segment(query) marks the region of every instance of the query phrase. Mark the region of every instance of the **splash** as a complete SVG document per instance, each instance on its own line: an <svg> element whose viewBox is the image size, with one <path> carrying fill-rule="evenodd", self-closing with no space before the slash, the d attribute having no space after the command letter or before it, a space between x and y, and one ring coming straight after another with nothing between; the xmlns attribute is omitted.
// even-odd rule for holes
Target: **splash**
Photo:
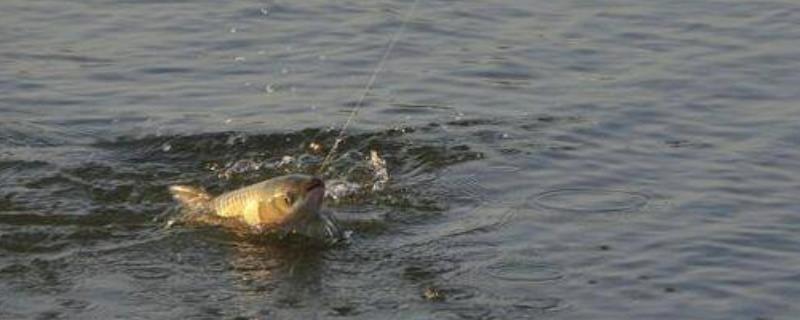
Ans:
<svg viewBox="0 0 800 320"><path fill-rule="evenodd" d="M382 158L381 158L376 150L371 150L370 155L370 164L374 175L372 189L374 191L380 191L384 189L386 185L389 181L389 176L386 161Z"/></svg>
<svg viewBox="0 0 800 320"><path fill-rule="evenodd" d="M215 215L207 210L186 206L177 217L166 220L165 228L169 229L179 224L209 225L227 227L240 234L249 234L253 236L281 239L307 237L312 241L321 241L327 244L335 244L349 241L352 231L344 229L332 213L328 211L319 212L319 219L303 220L281 228L261 228L257 226L250 226ZM379 154L377 150L371 150L369 158L363 157L346 157L342 160L358 160L348 164L369 168L368 180L363 175L347 176L342 179L333 179L328 181L324 197L337 202L352 197L383 191L387 186L390 180L387 162ZM231 160L224 166L211 168L217 172L217 178L226 181L267 168L274 170L290 172L303 169L314 161L302 160L315 157L308 154L296 155L284 155L278 160L263 160L245 159ZM313 141L309 146L314 152L322 149L321 144ZM349 181L351 177L356 181Z"/></svg>

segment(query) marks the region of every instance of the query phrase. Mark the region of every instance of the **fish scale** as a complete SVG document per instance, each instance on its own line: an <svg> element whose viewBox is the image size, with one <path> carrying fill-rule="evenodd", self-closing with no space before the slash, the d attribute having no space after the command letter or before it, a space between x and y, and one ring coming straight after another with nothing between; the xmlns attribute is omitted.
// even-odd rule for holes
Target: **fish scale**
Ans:
<svg viewBox="0 0 800 320"><path fill-rule="evenodd" d="M213 200L213 207L219 216L234 216L243 211L249 200L254 200L263 199L265 196L261 190L263 186L263 183L259 183L248 187L227 193L226 193L218 197Z"/></svg>

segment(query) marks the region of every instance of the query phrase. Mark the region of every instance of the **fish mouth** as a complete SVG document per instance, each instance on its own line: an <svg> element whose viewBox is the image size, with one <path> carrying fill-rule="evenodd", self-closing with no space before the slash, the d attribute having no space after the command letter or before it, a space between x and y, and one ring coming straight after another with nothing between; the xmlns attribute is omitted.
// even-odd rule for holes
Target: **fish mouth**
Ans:
<svg viewBox="0 0 800 320"><path fill-rule="evenodd" d="M320 188L324 189L324 183L322 179L315 177L311 180L311 181L309 185L306 189L307 193L308 192L312 191L318 188Z"/></svg>

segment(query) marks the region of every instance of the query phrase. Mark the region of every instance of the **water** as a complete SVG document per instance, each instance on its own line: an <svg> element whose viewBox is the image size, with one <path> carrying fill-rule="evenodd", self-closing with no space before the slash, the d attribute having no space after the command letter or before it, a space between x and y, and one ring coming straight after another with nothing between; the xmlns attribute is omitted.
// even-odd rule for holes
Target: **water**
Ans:
<svg viewBox="0 0 800 320"><path fill-rule="evenodd" d="M354 318L359 319L795 319L800 292L800 215L796 194L800 188L800 108L800 5L791 1L421 1L325 178L369 183L369 154L374 149L386 159L390 178L383 190L359 192L327 203L353 233L350 244L323 249L258 242L209 226L163 226L174 205L165 187L178 183L197 184L217 193L281 174L306 170L322 157L311 143L329 147L373 69L411 1L34 1L9 0L0 4L0 278L0 319Z"/></svg>

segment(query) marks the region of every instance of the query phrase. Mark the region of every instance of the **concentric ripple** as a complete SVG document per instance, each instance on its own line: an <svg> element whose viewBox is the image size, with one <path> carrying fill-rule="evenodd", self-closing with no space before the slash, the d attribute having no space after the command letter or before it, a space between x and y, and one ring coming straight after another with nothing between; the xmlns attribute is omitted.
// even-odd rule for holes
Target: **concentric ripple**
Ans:
<svg viewBox="0 0 800 320"><path fill-rule="evenodd" d="M534 205L544 208L553 210L584 213L600 213L623 212L635 211L644 207L650 200L650 196L642 193L627 191L606 189L572 188L566 188L547 191L537 194L531 201Z"/></svg>

